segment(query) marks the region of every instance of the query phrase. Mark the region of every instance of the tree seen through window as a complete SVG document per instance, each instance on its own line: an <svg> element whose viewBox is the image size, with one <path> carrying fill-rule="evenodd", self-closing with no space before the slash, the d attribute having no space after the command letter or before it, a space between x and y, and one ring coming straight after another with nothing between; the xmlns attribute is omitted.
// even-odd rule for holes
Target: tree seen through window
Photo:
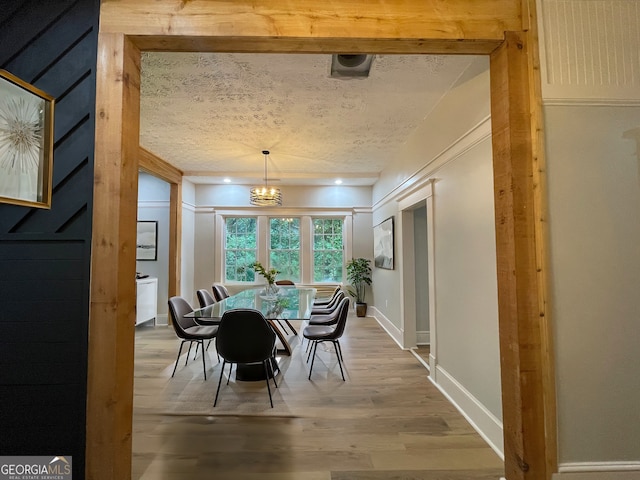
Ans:
<svg viewBox="0 0 640 480"><path fill-rule="evenodd" d="M256 261L257 245L257 219L254 217L229 217L225 219L225 281L235 281L250 282L254 281L255 275L254 270L248 267Z"/></svg>
<svg viewBox="0 0 640 480"><path fill-rule="evenodd" d="M314 235L313 242L314 266L314 282L324 283L325 282L342 282L343 262L343 221L340 219L327 219L315 218L313 222Z"/></svg>

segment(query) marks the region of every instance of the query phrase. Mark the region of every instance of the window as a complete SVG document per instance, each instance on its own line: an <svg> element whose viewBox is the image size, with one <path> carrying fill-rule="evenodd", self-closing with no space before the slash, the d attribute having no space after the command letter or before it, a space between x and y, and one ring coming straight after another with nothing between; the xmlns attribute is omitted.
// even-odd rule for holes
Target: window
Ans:
<svg viewBox="0 0 640 480"><path fill-rule="evenodd" d="M343 221L340 219L325 219L317 218L313 220L313 277L314 282L342 282L343 268Z"/></svg>
<svg viewBox="0 0 640 480"><path fill-rule="evenodd" d="M215 230L216 245L222 245L220 261L216 261L216 281L235 283L260 284L265 280L255 273L251 265L257 261L266 267L279 270L278 280L289 279L297 283L308 284L318 283L331 284L344 282L344 258L351 256L350 231L352 223L350 212L319 212L315 215L303 214L296 217L276 216L287 214L274 211L267 212L261 209L260 213L233 212L229 211L216 215L216 224L221 226Z"/></svg>
<svg viewBox="0 0 640 480"><path fill-rule="evenodd" d="M257 246L257 219L254 217L227 217L225 221L225 281L253 281L255 276L252 268L246 268L256 262Z"/></svg>
<svg viewBox="0 0 640 480"><path fill-rule="evenodd" d="M270 233L269 266L280 271L279 279L289 279L295 282L300 282L300 218L270 218Z"/></svg>

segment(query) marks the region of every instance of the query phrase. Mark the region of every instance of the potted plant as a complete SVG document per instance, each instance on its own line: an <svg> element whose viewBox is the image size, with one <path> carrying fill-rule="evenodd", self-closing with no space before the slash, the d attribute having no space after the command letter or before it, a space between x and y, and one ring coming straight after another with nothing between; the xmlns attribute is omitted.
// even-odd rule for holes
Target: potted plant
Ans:
<svg viewBox="0 0 640 480"><path fill-rule="evenodd" d="M354 298L356 306L356 313L358 317L362 317L366 316L367 305L365 302L366 286L372 284L371 273L370 260L363 258L353 258L346 264L347 278L350 284L347 288L347 292Z"/></svg>
<svg viewBox="0 0 640 480"><path fill-rule="evenodd" d="M274 268L269 269L267 270L261 263L256 261L252 266L255 272L263 276L267 282L267 286L266 290L267 294L271 294L277 292L275 284L276 277L280 272Z"/></svg>

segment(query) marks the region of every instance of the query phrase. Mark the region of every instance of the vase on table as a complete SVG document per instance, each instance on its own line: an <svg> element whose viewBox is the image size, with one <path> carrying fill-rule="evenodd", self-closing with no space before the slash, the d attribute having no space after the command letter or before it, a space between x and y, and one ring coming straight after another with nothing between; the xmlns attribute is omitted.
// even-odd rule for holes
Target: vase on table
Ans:
<svg viewBox="0 0 640 480"><path fill-rule="evenodd" d="M274 283L268 283L265 289L265 294L269 296L276 296L278 292L278 288L276 284Z"/></svg>

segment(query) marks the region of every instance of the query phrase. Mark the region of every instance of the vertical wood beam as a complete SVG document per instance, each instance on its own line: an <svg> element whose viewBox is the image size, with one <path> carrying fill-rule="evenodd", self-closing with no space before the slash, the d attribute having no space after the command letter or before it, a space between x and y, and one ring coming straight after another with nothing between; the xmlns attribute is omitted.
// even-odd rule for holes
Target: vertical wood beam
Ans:
<svg viewBox="0 0 640 480"><path fill-rule="evenodd" d="M548 480L551 474L547 457L549 453L545 435L547 412L545 401L545 375L541 354L545 317L545 304L538 293L544 289L540 277L538 219L535 212L542 206L540 199L536 200L534 172L537 168L532 137L532 97L530 93L531 81L535 76L531 70L529 38L526 33L507 32L504 44L491 55L491 97L498 282L498 301L504 430L505 469L508 480L532 479Z"/></svg>
<svg viewBox="0 0 640 480"><path fill-rule="evenodd" d="M131 454L135 304L135 270L137 199L139 118L140 52L121 34L100 34L98 42L98 60L96 93L96 145L95 166L93 219L91 291L89 327L89 349L86 447L86 478L90 480L113 479L129 479L131 474Z"/></svg>
<svg viewBox="0 0 640 480"><path fill-rule="evenodd" d="M539 43L539 36L536 4L536 0L524 0L523 10L523 20L526 25L529 52L528 56L529 94L531 114L531 136L532 142L534 213L535 217L534 228L536 239L536 261L538 277L538 304L540 311L541 345L540 349L545 416L545 438L547 470L547 478L551 478L552 473L557 472L558 457L556 392L555 377L555 351L551 326L549 298L549 258L547 248L548 243L547 202L545 145Z"/></svg>

